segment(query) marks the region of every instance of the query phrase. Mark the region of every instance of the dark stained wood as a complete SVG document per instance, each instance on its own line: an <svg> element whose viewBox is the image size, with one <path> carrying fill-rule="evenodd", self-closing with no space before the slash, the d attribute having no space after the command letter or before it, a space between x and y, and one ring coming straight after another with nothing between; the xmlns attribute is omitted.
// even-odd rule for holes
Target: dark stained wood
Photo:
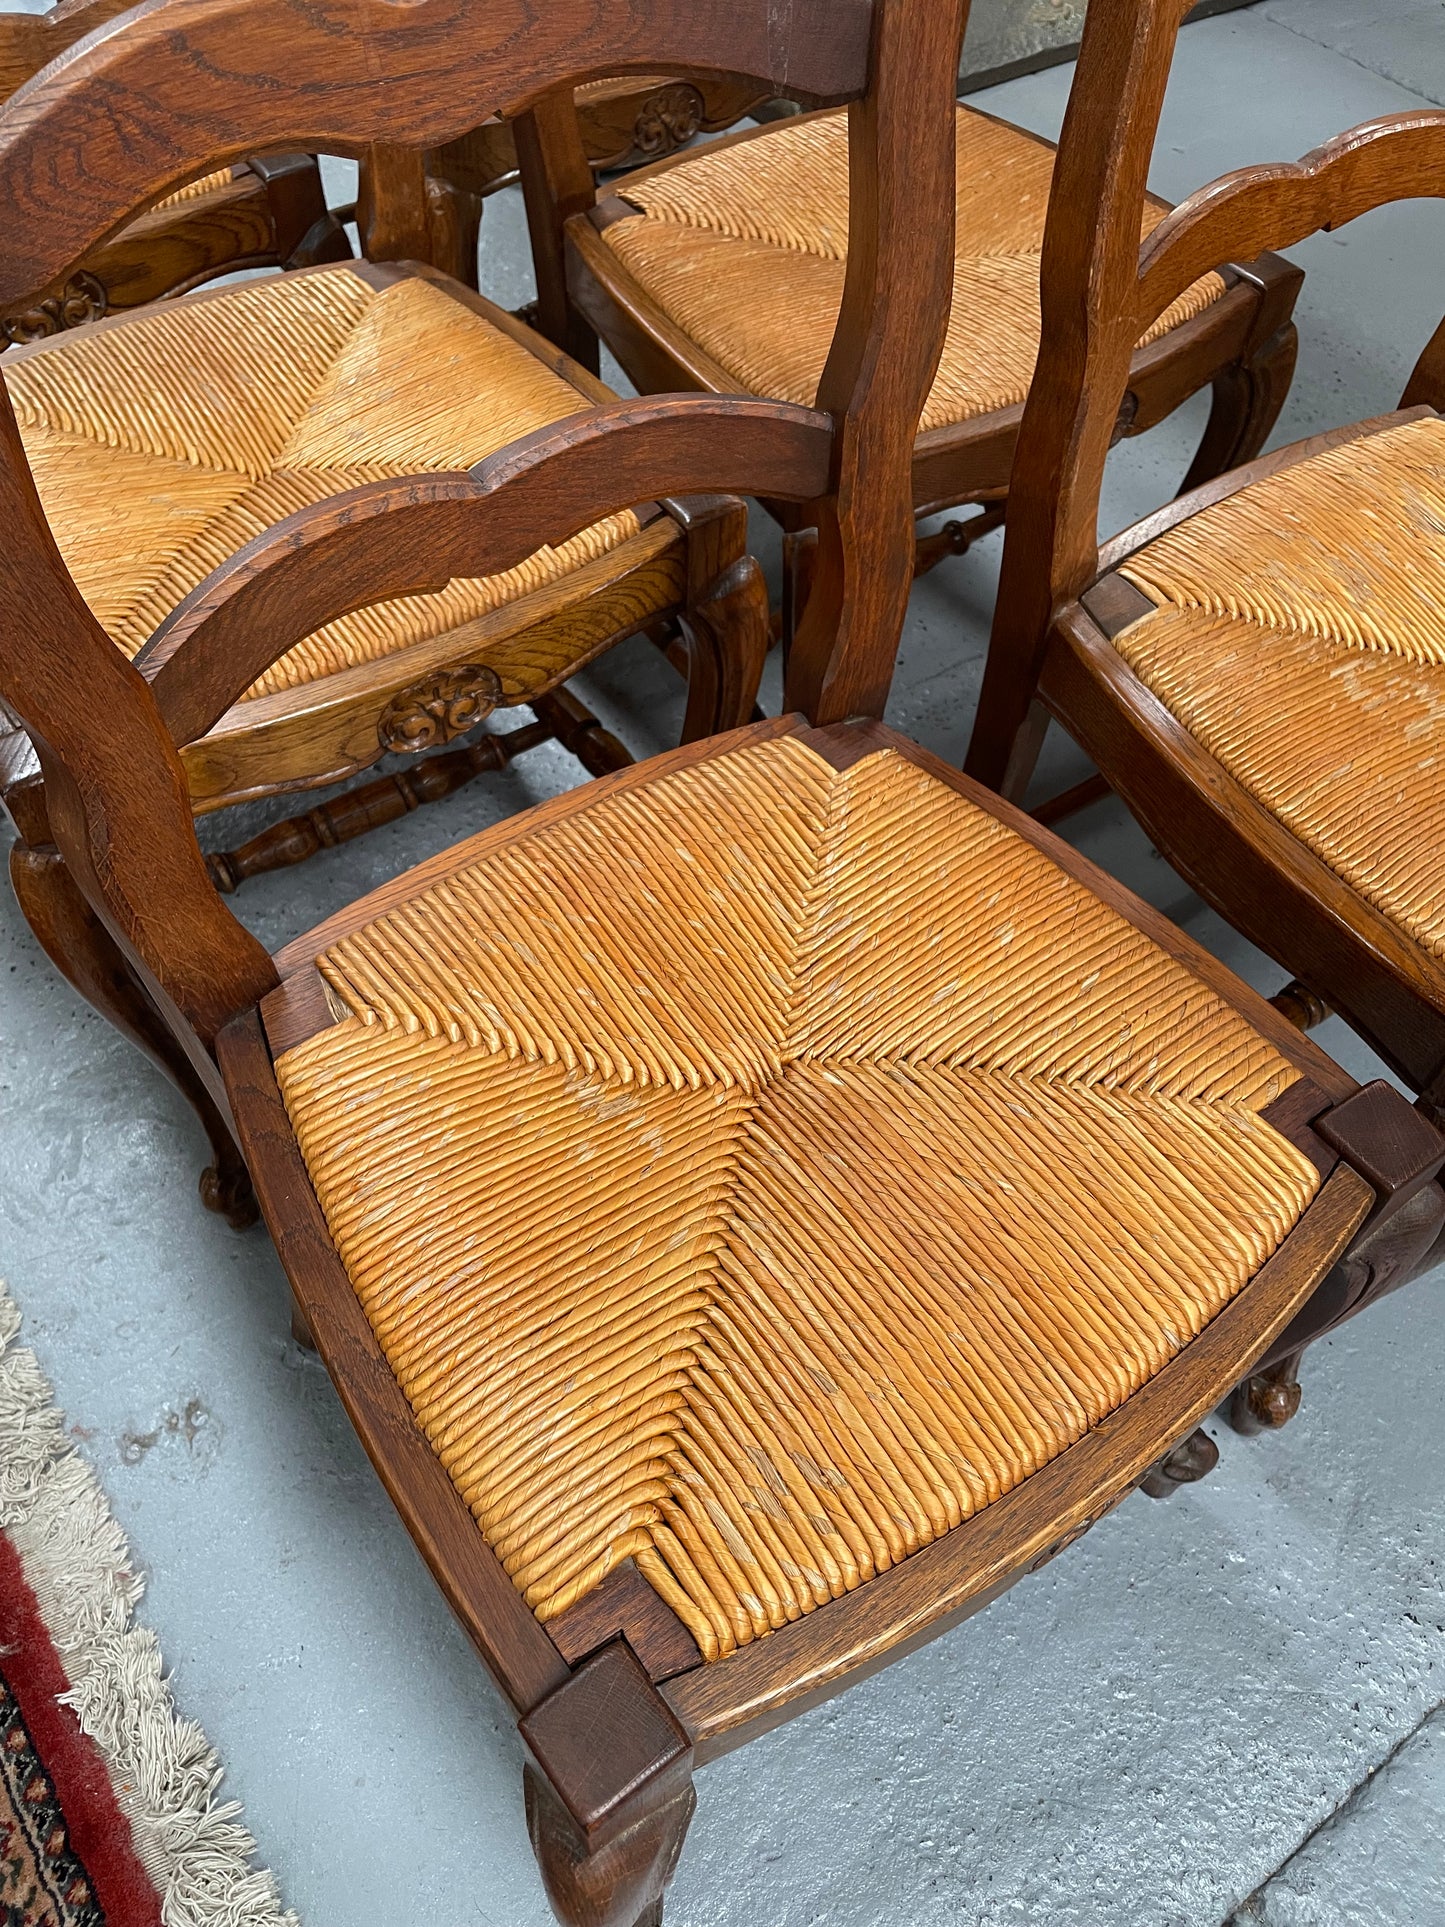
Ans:
<svg viewBox="0 0 1445 1927"><path fill-rule="evenodd" d="M259 1008L268 1046L273 1059L335 1024L345 1012L333 1000L318 970L309 966L283 979L262 1001Z"/></svg>
<svg viewBox="0 0 1445 1927"><path fill-rule="evenodd" d="M1277 1430L1297 1415L1302 1397L1299 1370L1303 1352L1295 1351L1243 1379L1231 1396L1226 1409L1229 1424L1239 1435L1250 1436L1268 1430Z"/></svg>
<svg viewBox="0 0 1445 1927"><path fill-rule="evenodd" d="M1318 1134L1368 1180L1376 1192L1380 1214L1398 1209L1438 1174L1445 1163L1445 1139L1393 1085L1377 1079L1320 1115L1314 1122Z"/></svg>
<svg viewBox="0 0 1445 1927"><path fill-rule="evenodd" d="M624 1642L618 1640L582 1663L568 1681L520 1722L520 1732L537 1766L526 1768L525 1791L529 1832L552 1905L567 1927L645 1927L661 1919L662 1894L676 1863L696 1801L691 1782L692 1753L688 1738Z"/></svg>
<svg viewBox="0 0 1445 1927"><path fill-rule="evenodd" d="M252 1010L235 1018L218 1041L218 1056L235 1112L242 1146L268 1225L323 1359L368 1455L430 1570L503 1694L520 1713L535 1707L568 1678L568 1667L500 1565L419 1427L368 1322L328 1233L281 1101L259 1016Z"/></svg>
<svg viewBox="0 0 1445 1927"><path fill-rule="evenodd" d="M1147 1496L1157 1499L1168 1499L1183 1485L1198 1482L1214 1470L1219 1460L1219 1449L1203 1428L1198 1428L1152 1466L1140 1482L1138 1489Z"/></svg>
<svg viewBox="0 0 1445 1927"><path fill-rule="evenodd" d="M154 0L120 35L98 37L33 83L26 113L0 131L0 175L8 211L7 247L0 268L0 306L48 283L119 225L111 211L121 188L132 205L157 199L204 169L252 151L301 149L360 154L373 142L429 148L457 138L498 112L514 115L560 83L639 69L743 71L773 92L834 102L858 95L867 83L871 0L792 0L788 8L717 0L661 0L602 12L556 4L540 11L525 0L421 0L400 9L384 0L319 0ZM64 180L66 196L58 209L50 184Z"/></svg>
<svg viewBox="0 0 1445 1927"><path fill-rule="evenodd" d="M1339 1152L1324 1141L1313 1127L1316 1121L1329 1107L1329 1095L1309 1077L1301 1077L1265 1108L1260 1114L1275 1130L1309 1155L1323 1176L1327 1176L1339 1159Z"/></svg>
<svg viewBox="0 0 1445 1927"><path fill-rule="evenodd" d="M1096 773L1049 799L1029 812L1035 821L1046 827L1050 827L1113 793L1104 776Z"/></svg>
<svg viewBox="0 0 1445 1927"><path fill-rule="evenodd" d="M1106 574L1080 597L1081 602L1102 633L1111 640L1134 623L1155 611L1158 604L1126 578L1115 574Z"/></svg>
<svg viewBox="0 0 1445 1927"><path fill-rule="evenodd" d="M616 508L669 495L747 488L751 478L772 493L808 499L825 486L833 433L825 416L785 404L681 397L604 404L525 437L466 473L440 473L367 484L290 516L223 564L165 620L138 659L177 743L200 737L278 656L328 621L366 605L402 595L440 590L452 577L493 574L514 567L544 544L560 545Z"/></svg>
<svg viewBox="0 0 1445 1927"><path fill-rule="evenodd" d="M575 1664L616 1639L623 1637L654 1684L682 1673L702 1663L702 1656L689 1630L640 1573L633 1560L624 1560L596 1589L546 1625L549 1634L568 1663Z"/></svg>
<svg viewBox="0 0 1445 1927"><path fill-rule="evenodd" d="M1154 1464L1167 1437L1186 1438L1243 1375L1251 1348L1257 1354L1308 1299L1369 1209L1373 1193L1356 1173L1342 1166L1331 1176L1290 1237L1250 1284L1160 1373L1074 1446L977 1515L858 1589L719 1661L665 1684L661 1691L691 1735L700 1763L838 1691L843 1684L924 1643L989 1602L1060 1541L1097 1522Z"/></svg>

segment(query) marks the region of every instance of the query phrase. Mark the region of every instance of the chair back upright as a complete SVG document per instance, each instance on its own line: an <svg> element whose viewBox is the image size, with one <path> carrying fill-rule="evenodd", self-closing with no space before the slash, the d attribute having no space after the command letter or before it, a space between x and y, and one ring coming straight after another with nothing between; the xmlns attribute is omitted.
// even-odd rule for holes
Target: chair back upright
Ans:
<svg viewBox="0 0 1445 1927"><path fill-rule="evenodd" d="M1037 744L1018 725L1019 694L1035 687L1053 618L1091 583L1098 571L1098 512L1105 462L1125 405L1134 348L1163 313L1202 276L1340 226L1388 200L1445 193L1445 115L1435 109L1389 116L1344 133L1296 163L1273 163L1234 170L1194 192L1140 241L1149 166L1181 23L1191 0L1091 0L1058 156L1041 262L1042 344L1022 423L1010 487L1005 548L988 661L967 769L1007 795L1018 787L1009 754L1025 778ZM1445 326L1443 321L1410 378L1404 404L1445 401Z"/></svg>
<svg viewBox="0 0 1445 1927"><path fill-rule="evenodd" d="M207 729L288 647L350 609L508 568L627 505L714 489L824 501L819 580L794 650L797 697L818 722L882 711L912 578L911 443L942 348L952 287L954 88L963 6L952 0L637 0L603 8L585 0L243 0L147 0L75 45L0 106L0 202L8 211L0 268L0 302L54 281L143 204L244 153L285 148L359 155L376 142L431 148L499 113L516 114L559 87L623 72L729 71L812 105L849 103L852 242L843 307L816 409L708 396L646 398L584 410L465 472L372 483L287 518L229 560L169 617L132 665L111 642L87 606L53 540L0 382L0 693L31 735L41 763L53 841L81 889L213 1086L216 1031L275 982L270 958L213 892L198 850L177 749Z"/></svg>

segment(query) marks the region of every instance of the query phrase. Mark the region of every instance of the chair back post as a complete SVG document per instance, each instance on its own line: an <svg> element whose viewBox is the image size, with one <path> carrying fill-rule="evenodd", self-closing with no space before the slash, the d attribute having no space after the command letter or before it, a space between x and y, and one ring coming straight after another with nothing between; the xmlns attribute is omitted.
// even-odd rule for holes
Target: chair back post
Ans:
<svg viewBox="0 0 1445 1927"><path fill-rule="evenodd" d="M1136 290L1149 167L1178 31L1189 0L1091 0L1058 151L1041 256L1041 346L1023 417L1011 476L1001 579L979 709L966 768L992 787L1011 790L1007 757L1031 698L1052 613L1087 584L1096 570L1098 506L1106 458L1113 439L1136 341Z"/></svg>
<svg viewBox="0 0 1445 1927"><path fill-rule="evenodd" d="M954 257L956 74L969 0L893 0L875 11L870 89L849 107L849 251L842 307L816 401L835 421L834 487L818 507L819 541L815 581L790 656L785 701L819 724L884 714L912 581L915 544L912 487L913 444L943 350L951 305Z"/></svg>

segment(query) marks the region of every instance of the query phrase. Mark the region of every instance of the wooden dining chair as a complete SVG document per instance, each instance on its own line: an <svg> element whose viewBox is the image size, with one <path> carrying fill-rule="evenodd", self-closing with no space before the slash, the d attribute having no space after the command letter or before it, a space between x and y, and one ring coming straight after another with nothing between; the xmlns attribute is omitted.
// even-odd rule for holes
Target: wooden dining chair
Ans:
<svg viewBox="0 0 1445 1927"><path fill-rule="evenodd" d="M613 398L607 388L526 327L431 265L465 250L468 218L426 176L420 146L380 140L361 144L360 232L372 258L247 280L138 309L11 350L0 367L55 540L111 642L153 678L171 652L168 619L217 563L304 505L324 502L367 478L468 464L528 431ZM713 494L624 509L495 575L429 578L419 593L320 624L182 746L188 793L195 812L334 784L394 755L406 763L208 857L213 880L222 891L393 820L547 741L559 741L592 774L625 766L632 757L567 685L569 678L614 644L649 629L689 679L684 741L748 719L768 641L767 593L747 550L745 505ZM56 856L41 766L24 732L0 708L0 793L21 834L10 865L25 916L53 960L90 996L111 979L87 956L87 928ZM5 236L5 307L48 311L74 282L75 259L41 273ZM255 1209L241 1171L221 1155L202 1178L208 1204L244 1221ZM73 187L57 167L35 181L34 204L59 221ZM145 216L74 258L95 262L143 229ZM488 716L524 704L532 714L518 729L483 731ZM3 110L7 124L27 121L44 76ZM111 1014L134 1030L136 1018L113 999ZM204 168L226 162L219 139Z"/></svg>
<svg viewBox="0 0 1445 1927"><path fill-rule="evenodd" d="M844 283L849 232L846 119L831 109L750 128L672 156L595 191L573 96L561 93L539 105L518 134L539 285L538 326L593 368L600 335L640 392L753 393L810 405L816 398ZM953 306L938 372L920 418L912 493L919 516L972 503L978 512L919 539L915 564L920 573L1001 525L1018 429L1039 343L1038 267L1055 159L1053 144L971 106L957 105L953 199L956 228ZM1298 346L1290 315L1303 275L1288 261L1264 255L1251 263L1216 263L1141 334L1114 427L1119 436L1150 429L1202 388L1212 387L1213 410L1184 487L1191 487L1258 453L1287 395ZM815 540L808 505L767 503L785 530L784 628L793 628L811 576ZM1149 150L1148 130L1109 119L1110 160ZM1140 209L1145 233L1166 216L1169 204L1150 195ZM1092 209L1077 201L1062 214L1087 227Z"/></svg>
<svg viewBox="0 0 1445 1927"><path fill-rule="evenodd" d="M28 292L0 310L0 349L34 340L189 289L215 277L243 269L302 266L348 258L352 252L341 223L327 210L315 155L285 154L246 158L193 180L148 210L72 267L61 286L35 301ZM134 0L70 0L39 15L0 11L0 101L7 98L84 35L122 12Z"/></svg>
<svg viewBox="0 0 1445 1927"><path fill-rule="evenodd" d="M603 13L579 0L352 0L342 35L317 0L159 0L40 85L24 118L0 116L0 188L14 212L5 275L40 282L106 230L122 205L232 145L437 141L597 71L738 68L812 103L848 101L852 235L845 294L817 405L699 395L598 402L462 470L379 478L298 511L231 557L172 614L151 676L112 645L52 539L9 408L0 409L0 687L41 756L54 843L111 970L145 1001L244 1148L299 1311L400 1514L520 1724L529 1828L552 1905L571 1927L655 1925L694 1805L693 1769L947 1627L1062 1550L1140 1483L1159 1491L1208 1462L1200 1421L1285 1331L1309 1326L1360 1228L1387 1220L1445 1158L1445 1141L1388 1086L1359 1088L1323 1052L1169 924L1026 817L880 723L912 576L914 430L946 337L958 13L914 0L645 0ZM792 713L675 750L540 805L429 860L270 957L216 894L195 842L182 750L318 625L450 577L495 574L629 506L713 487L818 505L820 565L789 665ZM58 211L45 189L56 155L73 189ZM98 99L128 103L122 139Z"/></svg>
<svg viewBox="0 0 1445 1927"><path fill-rule="evenodd" d="M1202 188L1136 245L1148 139L1158 119L1182 8L1177 0L1094 0L1061 150L1061 195L1049 220L1043 255L1044 348L1023 422L990 656L966 769L1013 800L1022 798L1050 717L1086 749L1161 851L1212 906L1295 977L1275 1001L1303 1026L1336 1008L1416 1093L1427 1116L1445 1115L1445 645L1437 558L1445 451L1445 323L1425 349L1397 413L1311 438L1222 475L1098 549L1096 526L1102 472L1134 341L1214 259L1297 242L1402 197L1445 194L1445 116L1435 110L1389 117L1350 131L1296 163L1245 168ZM1445 1257L1445 1199L1433 1185L1357 1260L1352 1289L1358 1306ZM1109 164L1083 125L1124 115L1146 136L1123 168ZM1259 1387L1253 1417L1287 1418L1299 1403L1294 1357ZM1096 222L1073 223L1068 208L1096 204Z"/></svg>

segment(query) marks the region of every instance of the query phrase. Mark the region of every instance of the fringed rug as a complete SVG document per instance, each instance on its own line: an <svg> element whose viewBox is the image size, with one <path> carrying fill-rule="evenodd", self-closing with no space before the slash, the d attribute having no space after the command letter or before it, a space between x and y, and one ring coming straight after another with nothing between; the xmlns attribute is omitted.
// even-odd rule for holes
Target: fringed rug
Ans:
<svg viewBox="0 0 1445 1927"><path fill-rule="evenodd" d="M64 1420L33 1354L15 1344L21 1320L0 1285L0 1920L4 1927L294 1927L294 1915L281 1913L273 1876L250 1866L254 1843L239 1822L240 1807L216 1799L222 1769L199 1726L177 1717L153 1632L131 1622L143 1586L96 1479L65 1433Z"/></svg>

